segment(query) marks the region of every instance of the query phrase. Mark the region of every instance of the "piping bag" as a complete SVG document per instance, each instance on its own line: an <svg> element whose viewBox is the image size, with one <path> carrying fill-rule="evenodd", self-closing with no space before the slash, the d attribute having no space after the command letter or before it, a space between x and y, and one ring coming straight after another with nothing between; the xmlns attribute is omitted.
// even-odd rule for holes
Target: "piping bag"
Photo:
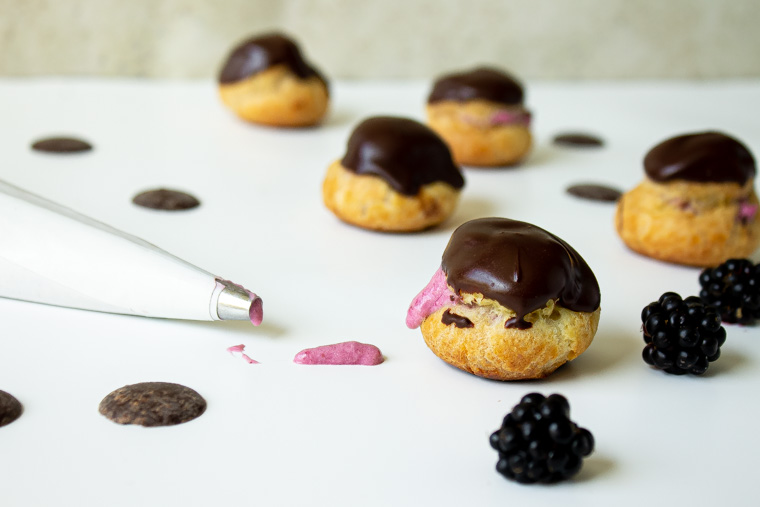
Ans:
<svg viewBox="0 0 760 507"><path fill-rule="evenodd" d="M87 310L160 318L198 320L249 320L255 325L260 324L263 317L262 300L252 292L234 283L213 275L143 240L4 182L0 181L0 297Z"/></svg>

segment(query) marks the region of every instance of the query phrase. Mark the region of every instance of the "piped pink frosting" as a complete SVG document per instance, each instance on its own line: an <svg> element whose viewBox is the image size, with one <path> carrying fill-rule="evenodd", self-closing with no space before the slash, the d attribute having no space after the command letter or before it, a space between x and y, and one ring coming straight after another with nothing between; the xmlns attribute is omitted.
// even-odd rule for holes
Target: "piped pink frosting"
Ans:
<svg viewBox="0 0 760 507"><path fill-rule="evenodd" d="M239 345L231 346L227 348L227 351L234 356L234 355L238 354L249 364L259 364L259 362L253 359L244 353L245 345L241 344Z"/></svg>
<svg viewBox="0 0 760 507"><path fill-rule="evenodd" d="M353 341L339 343L312 348L303 350L295 356L294 362L298 364L313 365L377 365L383 362L383 357L381 352L376 346Z"/></svg>
<svg viewBox="0 0 760 507"><path fill-rule="evenodd" d="M251 304L248 312L251 323L255 326L259 326L263 320L263 301L261 298L251 291L242 286L231 281L216 277L216 281L233 286L246 292L251 300Z"/></svg>
<svg viewBox="0 0 760 507"><path fill-rule="evenodd" d="M263 303L262 299L255 294L247 290L252 300L251 305L249 309L249 316L251 323L255 326L259 326L263 319Z"/></svg>
<svg viewBox="0 0 760 507"><path fill-rule="evenodd" d="M426 317L437 311L444 306L450 306L456 304L460 299L448 286L445 273L439 268L432 277L430 281L414 299L410 305L407 314L406 321L406 325L411 329L419 327Z"/></svg>

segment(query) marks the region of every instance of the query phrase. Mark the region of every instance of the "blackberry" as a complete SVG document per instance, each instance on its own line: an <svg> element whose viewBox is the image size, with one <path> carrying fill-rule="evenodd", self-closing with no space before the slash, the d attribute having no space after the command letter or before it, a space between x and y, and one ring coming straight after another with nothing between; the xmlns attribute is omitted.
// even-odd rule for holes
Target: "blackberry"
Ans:
<svg viewBox="0 0 760 507"><path fill-rule="evenodd" d="M500 456L495 469L506 478L522 483L555 482L567 479L578 473L582 465L582 459L592 453L594 446L594 438L588 430L579 427L569 419L570 408L566 398L556 393L546 397L539 393L531 393L524 396L521 400L504 419L501 428L490 435L490 443Z"/></svg>
<svg viewBox="0 0 760 507"><path fill-rule="evenodd" d="M705 303L716 307L721 315L723 322L750 325L754 324L756 319L760 319L760 264L754 265L748 259L731 259L716 267L704 269L700 275L699 280L701 286L700 297Z"/></svg>
<svg viewBox="0 0 760 507"><path fill-rule="evenodd" d="M643 351L643 358L646 363L669 373L679 375L689 373L701 375L707 370L709 362L717 360L720 355L720 347L724 344L726 337L725 329L721 325L721 318L716 309L706 305L699 297L693 296L682 299L680 295L672 292L662 294L658 301L650 303L642 310L643 335L646 345Z"/></svg>

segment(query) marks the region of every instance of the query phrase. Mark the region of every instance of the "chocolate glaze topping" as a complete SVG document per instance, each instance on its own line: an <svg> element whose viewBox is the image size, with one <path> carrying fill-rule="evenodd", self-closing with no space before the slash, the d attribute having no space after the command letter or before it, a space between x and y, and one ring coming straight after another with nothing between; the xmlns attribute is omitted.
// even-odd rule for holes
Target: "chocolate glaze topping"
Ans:
<svg viewBox="0 0 760 507"><path fill-rule="evenodd" d="M84 152L92 150L92 145L86 141L80 139L68 137L54 137L37 140L31 145L32 149L38 151L52 153L75 153Z"/></svg>
<svg viewBox="0 0 760 507"><path fill-rule="evenodd" d="M647 176L657 182L680 180L705 183L712 182L732 182L743 185L756 174L755 160L747 148L736 139L718 132L706 132L678 136L665 140L650 150L644 158L644 165Z"/></svg>
<svg viewBox="0 0 760 507"><path fill-rule="evenodd" d="M480 67L471 71L446 75L436 80L433 89L428 98L428 103L433 103L443 101L465 102L470 100L481 99L508 105L521 105L523 100L523 87L515 78L504 72L488 67Z"/></svg>
<svg viewBox="0 0 760 507"><path fill-rule="evenodd" d="M501 218L484 218L467 222L455 230L443 255L442 268L447 277L447 283L458 293L479 293L516 312L516 317L507 321L504 327L528 328L532 325L524 320L525 315L545 306L549 299L572 311L593 312L600 306L600 295L598 283L591 269L577 252L561 239L538 227L527 223Z"/></svg>
<svg viewBox="0 0 760 507"><path fill-rule="evenodd" d="M419 194L421 186L438 181L446 183L457 189L464 187L464 180L458 167L454 164L450 150L441 138L426 126L409 119L394 117L372 117L359 124L349 138L346 153L341 162L342 166L358 174L376 175L386 181L393 189L402 194L412 196Z"/></svg>
<svg viewBox="0 0 760 507"><path fill-rule="evenodd" d="M471 328L475 325L466 317L451 313L451 310L447 310L442 314L441 321L446 326L453 324L458 328Z"/></svg>
<svg viewBox="0 0 760 507"><path fill-rule="evenodd" d="M242 80L276 65L285 64L297 76L304 79L314 76L318 77L322 82L326 84L324 77L314 68L304 60L296 43L284 35L278 33L274 33L248 39L235 47L228 57L219 75L219 83L228 84Z"/></svg>

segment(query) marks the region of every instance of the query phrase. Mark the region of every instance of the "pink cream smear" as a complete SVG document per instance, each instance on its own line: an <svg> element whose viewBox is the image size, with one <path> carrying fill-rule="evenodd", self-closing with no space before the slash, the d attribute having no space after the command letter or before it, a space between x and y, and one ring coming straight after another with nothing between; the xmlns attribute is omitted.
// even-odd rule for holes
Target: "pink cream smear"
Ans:
<svg viewBox="0 0 760 507"><path fill-rule="evenodd" d="M231 346L226 349L232 356L239 354L241 358L249 364L259 364L259 362L253 359L244 353L245 345L241 344L239 345Z"/></svg>
<svg viewBox="0 0 760 507"><path fill-rule="evenodd" d="M294 362L298 364L313 365L363 365L370 366L377 365L383 362L383 357L381 352L376 346L353 341L339 343L330 345L326 345L303 350L295 355Z"/></svg>
<svg viewBox="0 0 760 507"><path fill-rule="evenodd" d="M448 286L445 273L439 268L435 273L430 281L414 299L408 309L406 320L406 325L411 329L419 327L426 317L437 311L444 306L451 306L457 303L460 299Z"/></svg>

